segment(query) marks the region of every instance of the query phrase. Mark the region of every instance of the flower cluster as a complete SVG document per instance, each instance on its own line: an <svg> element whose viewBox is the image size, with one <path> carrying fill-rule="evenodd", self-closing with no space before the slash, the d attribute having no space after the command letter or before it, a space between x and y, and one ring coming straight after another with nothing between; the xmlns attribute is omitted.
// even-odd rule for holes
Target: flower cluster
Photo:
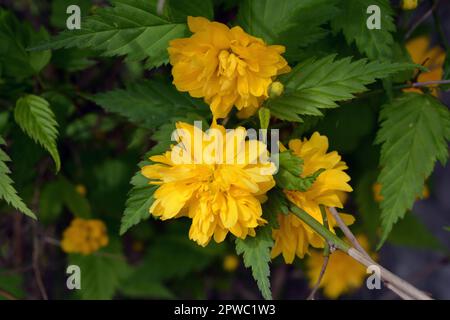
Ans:
<svg viewBox="0 0 450 320"><path fill-rule="evenodd" d="M88 220L79 218L75 218L71 223L69 227L64 231L61 246L63 250L68 253L78 253L88 255L99 250L101 248L107 245L109 241L105 224L101 220L91 219Z"/></svg>
<svg viewBox="0 0 450 320"><path fill-rule="evenodd" d="M269 87L276 76L290 71L290 67L281 55L286 49L282 46L274 45L268 46L260 39L247 34L241 27L228 28L225 24L210 21L201 17L188 17L188 26L193 35L189 38L176 39L170 42L169 53L174 84L179 91L187 92L194 97L202 97L208 103L215 118L225 118L233 106L240 110L239 115L243 117L251 116L268 96Z"/></svg>
<svg viewBox="0 0 450 320"><path fill-rule="evenodd" d="M294 154L303 160L303 165L302 176L308 176L320 169L324 169L310 189L304 192L285 190L286 197L297 206L304 210L318 221L323 224L322 216L320 206L343 208L343 198L342 193L353 191L348 183L350 178L344 171L347 167L345 162L341 161L341 156L335 151L327 153L328 147L328 138L316 132L308 139L302 140L296 139L289 141L289 148ZM280 214L278 216L279 228L273 230L273 236L275 243L272 252L272 258L282 254L286 263L292 263L295 257L303 258L308 251L309 246L320 248L324 246L324 240L306 224L297 217L291 214L288 215ZM336 221L326 208L327 214L327 218L331 231L336 224ZM340 214L345 223L352 224L354 220L353 216L345 214Z"/></svg>
<svg viewBox="0 0 450 320"><path fill-rule="evenodd" d="M246 134L246 129L240 127L227 134L224 127L219 125L213 125L215 135L207 133L196 127L185 123L179 122L176 127L184 133L178 135L180 144L163 154L150 157L154 164L142 167L142 174L160 187L154 193L155 200L150 208L150 213L164 220L185 216L190 218L192 222L189 233L189 237L200 245L206 246L213 237L216 242L222 242L229 232L239 238L244 238L248 235L255 236L255 228L267 222L262 217L261 202L265 200L265 193L272 188L275 184L272 174L275 170L274 164L268 160L268 153L266 145L257 140L245 140ZM222 158L216 156L219 152L224 155L234 154L234 161L228 161L224 163ZM217 141L222 141L221 150L216 149ZM199 137L200 146L196 148L196 141L193 137ZM263 161L255 161L256 156ZM251 151L258 150L258 155ZM174 159L182 160L175 163Z"/></svg>

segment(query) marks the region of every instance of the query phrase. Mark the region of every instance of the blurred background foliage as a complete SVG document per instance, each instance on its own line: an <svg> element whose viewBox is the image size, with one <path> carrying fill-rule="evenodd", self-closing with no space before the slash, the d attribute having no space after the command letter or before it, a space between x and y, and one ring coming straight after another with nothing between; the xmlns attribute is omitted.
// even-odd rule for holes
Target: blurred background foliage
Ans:
<svg viewBox="0 0 450 320"><path fill-rule="evenodd" d="M168 137L176 120L203 119L208 123L209 111L204 103L177 92L169 82L170 69L164 65L149 65L152 61L104 56L99 48L76 48L34 51L26 50L48 40L49 36L65 29L68 5L78 4L84 17L98 11L108 1L72 0L0 0L0 134L7 144L1 147L12 160L1 159L11 168L10 178L23 201L40 218L37 222L19 213L4 201L0 201L0 298L102 299L121 298L260 298L250 273L236 257L232 240L219 245L212 243L203 249L187 238L188 222L181 219L162 224L147 216L149 220L132 228L123 236L119 236L120 225L130 187L130 179L138 169L136 165L149 150L155 155L169 147ZM374 246L379 236L380 213L373 189L379 170L380 147L373 144L378 126L377 121L380 108L389 98L384 94L377 94L384 84L378 83L370 86L371 91L350 102L344 102L341 108L327 111L325 117L304 116L304 123L291 124L282 128L282 138L308 136L315 130L328 136L331 150L338 150L349 165L354 191L347 202L346 211L357 215L356 232L366 233ZM301 34L288 32L283 21L270 21L272 33L283 34L283 42L289 49L286 55L291 63L313 56L325 56L331 53L359 58L364 56L351 41L347 41L342 32L332 32L346 27L342 19L366 19L346 13L355 7L343 8L338 1L320 1L321 6L306 6L302 16L305 28ZM184 21L187 15L200 15L226 23L247 26L245 10L251 10L249 1L217 0L179 1L166 1L165 14L175 21ZM90 255L66 254L59 248L62 235L74 217L102 220L106 224L109 241L107 246ZM444 267L448 262L448 243L436 237L412 211L395 226L388 240L390 246L419 248L435 252ZM422 1L417 10L403 11L398 1L392 1L394 20L385 22L397 31L392 39L374 39L382 45L394 45L394 61L412 61L405 47L405 36L433 5L432 1ZM272 285L274 298L305 298L309 291L302 261L290 266L284 265L280 259L272 263ZM40 119L47 125L41 134L27 133L19 112L14 112L16 103L24 108L33 108L51 118ZM66 290L66 266L77 263L83 271L83 289L78 291ZM409 37L425 35L436 45L443 45L432 16L418 26ZM441 0L434 17L447 17L450 11L450 2ZM382 298L386 291L369 293L355 293L351 298ZM427 182L432 202L437 187L432 176ZM262 34L267 27L253 24L249 33ZM412 76L405 73L393 82L404 82ZM444 75L450 75L449 64L445 64ZM448 18L441 27L448 31ZM374 52L365 52L369 59ZM270 42L271 33L264 39ZM155 8L157 1L149 1Z"/></svg>

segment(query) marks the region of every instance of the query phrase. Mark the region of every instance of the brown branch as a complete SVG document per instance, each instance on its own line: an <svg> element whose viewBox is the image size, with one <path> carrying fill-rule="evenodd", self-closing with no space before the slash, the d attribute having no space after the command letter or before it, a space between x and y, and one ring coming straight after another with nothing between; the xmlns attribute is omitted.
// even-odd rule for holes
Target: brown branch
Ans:
<svg viewBox="0 0 450 320"><path fill-rule="evenodd" d="M328 265L330 253L330 249L332 246L325 238L324 240L324 254L323 252L324 259L319 276L314 286L313 287L311 292L307 299L308 300L313 300L315 299L315 295L320 286L322 280ZM321 213L324 227L329 230L329 226L328 221L326 209L321 204L320 209Z"/></svg>
<svg viewBox="0 0 450 320"><path fill-rule="evenodd" d="M437 1L435 1L431 8L421 17L414 23L405 35L404 39L406 40L410 37L417 27L421 24L433 14L433 12L436 8L439 2L439 0Z"/></svg>
<svg viewBox="0 0 450 320"><path fill-rule="evenodd" d="M329 259L329 255L325 255L327 256L324 256L324 260L321 269L318 279L315 284L310 294L307 299L308 300L315 300L315 295L320 286L322 279L325 273L326 269L328 265Z"/></svg>
<svg viewBox="0 0 450 320"><path fill-rule="evenodd" d="M357 251L364 256L368 264L364 264L367 266L376 265L384 269L385 274L388 273L388 277L383 279L386 286L392 291L398 295L405 300L422 299L429 300L430 298L425 294L414 287L410 285L405 281L395 276L396 279L394 279L395 284L391 282L393 278L389 276L393 274L376 263L370 256L366 251L360 244L354 235L342 219L337 211L334 207L330 207L329 209L331 213L346 237L352 244L354 248L353 250ZM413 293L410 293L412 287ZM397 286L400 284L400 287Z"/></svg>
<svg viewBox="0 0 450 320"><path fill-rule="evenodd" d="M18 300L15 296L5 290L4 290L0 288L0 296L1 296L8 300Z"/></svg>

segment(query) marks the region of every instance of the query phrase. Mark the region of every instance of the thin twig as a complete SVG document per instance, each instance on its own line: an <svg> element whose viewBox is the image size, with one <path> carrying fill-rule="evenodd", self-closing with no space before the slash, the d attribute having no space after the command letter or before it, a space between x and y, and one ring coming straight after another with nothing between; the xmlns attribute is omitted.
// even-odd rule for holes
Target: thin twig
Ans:
<svg viewBox="0 0 450 320"><path fill-rule="evenodd" d="M436 11L435 9L433 12L433 19L435 24L436 30L438 34L441 43L445 48L446 50L450 50L450 47L446 39L446 36L442 28L441 29L441 24L437 9ZM433 0L434 4L437 7L439 0Z"/></svg>
<svg viewBox="0 0 450 320"><path fill-rule="evenodd" d="M342 219L337 211L334 207L329 207L329 210L339 227L343 232L347 239L351 242L353 246L363 254L369 259L373 261L373 260L360 244L356 238Z"/></svg>
<svg viewBox="0 0 450 320"><path fill-rule="evenodd" d="M41 295L44 300L48 300L48 295L47 295L40 268L40 263L39 259L40 253L40 246L37 231L37 226L35 221L33 221L33 234L34 232L33 241L33 248L32 261L36 282Z"/></svg>
<svg viewBox="0 0 450 320"><path fill-rule="evenodd" d="M18 300L17 298L10 293L0 288L0 296L1 296L8 300Z"/></svg>
<svg viewBox="0 0 450 320"><path fill-rule="evenodd" d="M419 82L413 83L410 87L416 88L417 87L422 87L434 85L443 85L450 84L450 80L435 80L433 81Z"/></svg>
<svg viewBox="0 0 450 320"><path fill-rule="evenodd" d="M401 291L400 296L403 298L407 296L412 299L423 300L430 300L431 298L427 295L404 280L389 271L356 249L352 247L329 230L327 229L319 222L309 214L295 205L291 204L290 211L291 212L303 221L317 233L328 241L333 244L333 247L342 251L366 267L373 266L379 267L381 279L389 284L388 288L393 288L397 292Z"/></svg>
<svg viewBox="0 0 450 320"><path fill-rule="evenodd" d="M158 0L157 5L157 13L158 15L162 15L163 13L164 8L165 4L165 0Z"/></svg>
<svg viewBox="0 0 450 320"><path fill-rule="evenodd" d="M324 256L324 260L322 265L318 280L316 282L310 294L307 299L308 300L315 300L315 295L320 286L322 279L325 273L326 269L328 265L329 259L329 254L328 256Z"/></svg>
<svg viewBox="0 0 450 320"><path fill-rule="evenodd" d="M310 294L307 299L308 300L313 300L315 299L315 295L320 286L322 280L329 262L330 250L330 245L326 239L324 239L324 251L323 253L324 259L319 276ZM320 208L324 227L328 229L329 229L328 219L327 216L326 210L321 204Z"/></svg>
<svg viewBox="0 0 450 320"><path fill-rule="evenodd" d="M437 0L429 10L419 19L414 23L405 35L404 39L406 40L410 37L417 27L421 24L432 15L433 12L436 8L438 4L439 0Z"/></svg>
<svg viewBox="0 0 450 320"><path fill-rule="evenodd" d="M376 263L370 256L366 250L361 246L359 242L351 231L342 219L337 211L334 207L328 207L331 213L337 223L339 227L343 232L346 237L352 244L355 248L374 264ZM392 291L398 295L405 300L409 300L414 299L409 295L401 291L391 284L385 280L385 285Z"/></svg>

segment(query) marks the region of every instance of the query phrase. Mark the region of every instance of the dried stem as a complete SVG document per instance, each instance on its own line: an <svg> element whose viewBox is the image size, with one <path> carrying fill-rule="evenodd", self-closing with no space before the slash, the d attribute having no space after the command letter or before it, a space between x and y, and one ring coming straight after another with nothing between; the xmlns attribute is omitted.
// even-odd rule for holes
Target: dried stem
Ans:
<svg viewBox="0 0 450 320"><path fill-rule="evenodd" d="M419 290L404 280L400 278L369 258L358 250L352 247L327 229L313 217L303 210L291 204L290 209L292 213L302 220L316 232L336 248L346 253L351 257L366 267L375 266L379 268L382 280L389 284L387 287L397 293L401 298L406 299L408 298L420 300L430 300L431 298L423 292Z"/></svg>
<svg viewBox="0 0 450 320"><path fill-rule="evenodd" d="M324 259L319 276L310 294L307 299L308 300L313 300L315 299L315 295L320 286L322 280L329 262L330 250L330 245L326 239L324 239L324 249L323 256L324 254ZM329 230L328 220L326 210L321 204L320 208L324 227Z"/></svg>
<svg viewBox="0 0 450 320"><path fill-rule="evenodd" d="M437 6L439 2L439 0L438 0L436 1L435 1L430 9L421 17L414 23L405 35L404 39L407 40L412 34L420 24L421 24L432 15Z"/></svg>
<svg viewBox="0 0 450 320"><path fill-rule="evenodd" d="M8 300L17 300L17 298L10 293L0 288L0 296L1 296Z"/></svg>

